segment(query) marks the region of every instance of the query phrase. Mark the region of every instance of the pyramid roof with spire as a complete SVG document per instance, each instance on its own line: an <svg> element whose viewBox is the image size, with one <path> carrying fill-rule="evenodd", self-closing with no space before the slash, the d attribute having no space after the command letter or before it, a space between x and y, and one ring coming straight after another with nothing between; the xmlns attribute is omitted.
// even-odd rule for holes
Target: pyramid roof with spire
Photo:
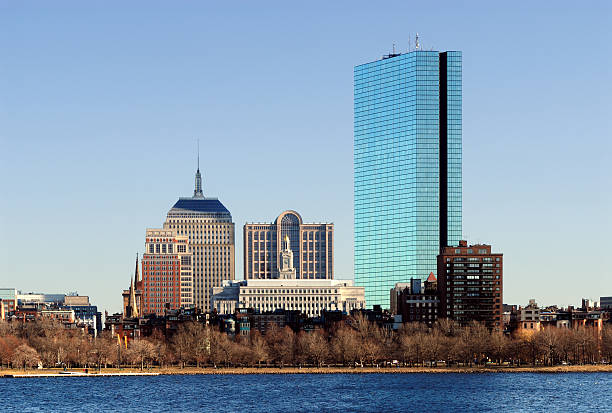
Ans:
<svg viewBox="0 0 612 413"><path fill-rule="evenodd" d="M198 143L198 154L197 169L195 177L195 185L194 192L192 197L181 197L174 205L169 212L170 213L192 212L208 214L226 214L231 221L231 215L228 209L216 198L210 198L204 197L201 173L199 167L199 141Z"/></svg>

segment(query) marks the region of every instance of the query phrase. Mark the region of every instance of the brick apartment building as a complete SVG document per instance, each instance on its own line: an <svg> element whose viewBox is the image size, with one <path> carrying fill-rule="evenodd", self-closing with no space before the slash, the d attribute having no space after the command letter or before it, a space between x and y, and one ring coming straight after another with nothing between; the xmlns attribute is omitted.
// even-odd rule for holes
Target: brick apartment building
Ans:
<svg viewBox="0 0 612 413"><path fill-rule="evenodd" d="M471 321L483 322L489 329L503 329L502 314L503 290L503 253L492 253L490 245L468 245L466 241L461 240L458 246L444 247L438 258L437 266L438 276L438 284L440 295L440 309L439 316L453 319L466 326Z"/></svg>

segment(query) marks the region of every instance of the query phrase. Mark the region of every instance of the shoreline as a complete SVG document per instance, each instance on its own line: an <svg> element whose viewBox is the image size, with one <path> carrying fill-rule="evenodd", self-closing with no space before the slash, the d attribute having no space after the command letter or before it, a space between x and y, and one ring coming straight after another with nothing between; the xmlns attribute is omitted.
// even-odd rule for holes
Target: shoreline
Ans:
<svg viewBox="0 0 612 413"><path fill-rule="evenodd" d="M245 375L268 374L429 374L433 373L438 374L458 373L467 374L502 373L612 373L612 365L576 365L572 366L512 367L506 366L472 367L383 367L379 368L373 367L324 367L320 368L312 367L286 367L282 368L274 367L245 367L215 368L209 367L203 368L187 367L183 369L174 367L170 368L154 368L141 370L137 368L128 368L119 370L115 368L104 369L100 372L91 368L89 373L84 373L83 369L77 369L66 372L56 369L26 370L5 369L0 370L0 378L55 377L99 377L122 376L149 376L172 375Z"/></svg>

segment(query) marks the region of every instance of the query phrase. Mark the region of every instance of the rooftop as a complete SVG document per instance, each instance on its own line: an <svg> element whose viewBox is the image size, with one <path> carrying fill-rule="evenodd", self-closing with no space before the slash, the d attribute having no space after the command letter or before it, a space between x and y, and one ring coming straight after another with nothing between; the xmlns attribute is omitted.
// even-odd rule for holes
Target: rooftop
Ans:
<svg viewBox="0 0 612 413"><path fill-rule="evenodd" d="M311 287L315 288L320 287L322 288L327 287L354 287L354 280L328 279L249 279L247 280L225 280L221 283L223 287L232 287L239 286L258 287L262 288L269 287Z"/></svg>
<svg viewBox="0 0 612 413"><path fill-rule="evenodd" d="M229 210L216 198L181 198L175 203L170 212L196 212L201 213L230 214Z"/></svg>

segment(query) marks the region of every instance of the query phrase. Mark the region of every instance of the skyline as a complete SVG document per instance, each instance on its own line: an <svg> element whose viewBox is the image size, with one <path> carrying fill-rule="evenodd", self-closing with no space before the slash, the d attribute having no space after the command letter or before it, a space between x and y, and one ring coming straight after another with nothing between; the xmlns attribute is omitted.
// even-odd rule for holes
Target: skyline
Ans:
<svg viewBox="0 0 612 413"><path fill-rule="evenodd" d="M603 3L599 14L567 3L565 8L480 6L459 7L451 4L444 12L422 5L394 5L394 14L364 5L359 10L335 5L279 7L269 12L247 4L240 10L200 7L143 9L136 3L121 14L75 4L58 8L2 3L0 45L8 57L0 67L1 181L4 202L0 203L1 286L50 293L77 291L111 314L121 308L120 291L129 285L135 252L143 253L146 228L160 227L176 198L191 196L196 165L196 141L200 137L204 196L222 199L236 223L236 279L243 279L242 225L247 222L266 222L288 208L298 211L306 221L335 223L335 278L353 277L352 69L356 64L381 58L395 44L405 51L408 37L419 31L423 47L463 51L463 236L469 243L486 242L505 256L504 303L525 305L530 297L544 304L577 304L582 296L595 299L612 293L612 272L606 264L605 235L612 230L610 180L610 84L609 32L605 24L611 6ZM300 160L309 166L307 175L288 168ZM511 30L519 17L525 31ZM365 23L371 24L371 34L358 30ZM585 36L570 36L568 26ZM223 35L223 43L210 40Z"/></svg>

